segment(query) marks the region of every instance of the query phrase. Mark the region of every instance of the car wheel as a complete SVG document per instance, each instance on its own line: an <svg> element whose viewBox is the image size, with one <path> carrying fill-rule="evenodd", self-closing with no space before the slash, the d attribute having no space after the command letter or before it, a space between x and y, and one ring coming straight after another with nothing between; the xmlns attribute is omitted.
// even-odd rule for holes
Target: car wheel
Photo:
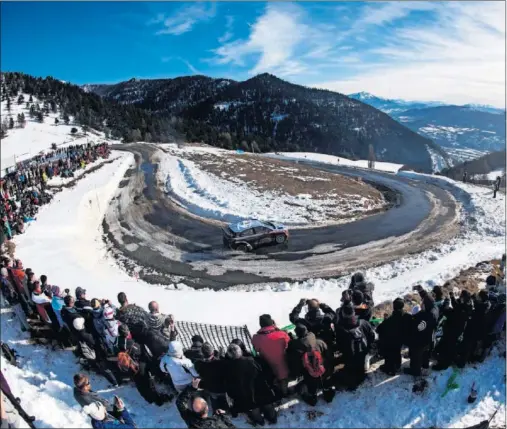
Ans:
<svg viewBox="0 0 507 429"><path fill-rule="evenodd" d="M244 252L247 252L248 251L248 247L244 244L239 244L236 248L236 250Z"/></svg>
<svg viewBox="0 0 507 429"><path fill-rule="evenodd" d="M283 244L286 240L286 236L283 234L281 234L276 236L276 243L279 244Z"/></svg>

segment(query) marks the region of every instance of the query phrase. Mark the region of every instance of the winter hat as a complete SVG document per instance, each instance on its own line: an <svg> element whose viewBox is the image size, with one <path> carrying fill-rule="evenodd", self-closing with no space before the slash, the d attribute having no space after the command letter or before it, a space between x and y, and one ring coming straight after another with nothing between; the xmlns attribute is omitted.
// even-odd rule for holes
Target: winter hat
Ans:
<svg viewBox="0 0 507 429"><path fill-rule="evenodd" d="M414 315L418 313L421 309L422 308L418 305L415 305L412 309L411 314Z"/></svg>
<svg viewBox="0 0 507 429"><path fill-rule="evenodd" d="M269 314L264 314L259 317L259 323L261 328L268 327L274 325L274 321L273 320Z"/></svg>
<svg viewBox="0 0 507 429"><path fill-rule="evenodd" d="M497 280L496 276L492 275L489 275L486 279L486 285L489 286L496 286Z"/></svg>
<svg viewBox="0 0 507 429"><path fill-rule="evenodd" d="M209 343L204 343L202 346L202 353L204 357L204 358L208 359L214 354L214 350L213 346Z"/></svg>
<svg viewBox="0 0 507 429"><path fill-rule="evenodd" d="M351 286L354 286L358 284L364 283L365 280L362 272L355 272L357 273L353 274L351 281Z"/></svg>
<svg viewBox="0 0 507 429"><path fill-rule="evenodd" d="M404 302L402 298L396 298L393 302L393 310L398 311L403 310L404 306Z"/></svg>
<svg viewBox="0 0 507 429"><path fill-rule="evenodd" d="M435 297L437 300L441 300L443 298L444 294L442 287L438 285L433 287L432 291L435 296Z"/></svg>
<svg viewBox="0 0 507 429"><path fill-rule="evenodd" d="M345 290L342 292L342 296L341 301L344 305L346 305L351 302L351 295L349 290Z"/></svg>
<svg viewBox="0 0 507 429"><path fill-rule="evenodd" d="M342 317L345 319L352 319L355 313L354 308L351 306L353 305L344 305L342 308Z"/></svg>
<svg viewBox="0 0 507 429"><path fill-rule="evenodd" d="M308 330L306 326L302 324L297 324L295 328L295 332L298 338L302 338L306 336L308 332Z"/></svg>
<svg viewBox="0 0 507 429"><path fill-rule="evenodd" d="M194 335L191 339L192 343L198 344L202 345L204 342L203 338L199 335Z"/></svg>
<svg viewBox="0 0 507 429"><path fill-rule="evenodd" d="M114 310L109 306L105 306L103 313L103 316L105 320L114 320Z"/></svg>
<svg viewBox="0 0 507 429"><path fill-rule="evenodd" d="M103 404L97 401L90 404L84 407L83 406L83 411L93 419L96 420L101 421L105 419L106 417L106 409Z"/></svg>
<svg viewBox="0 0 507 429"><path fill-rule="evenodd" d="M77 287L75 291L75 297L79 299L81 295L85 295L86 294L86 290L80 287Z"/></svg>
<svg viewBox="0 0 507 429"><path fill-rule="evenodd" d="M61 291L59 287L57 286L52 286L51 289L52 294L57 297L61 298Z"/></svg>
<svg viewBox="0 0 507 429"><path fill-rule="evenodd" d="M181 359L183 356L183 347L180 341L171 341L169 344L168 350L168 354L173 357L175 357Z"/></svg>
<svg viewBox="0 0 507 429"><path fill-rule="evenodd" d="M80 317L73 319L73 327L78 331L84 330L85 320L84 318Z"/></svg>
<svg viewBox="0 0 507 429"><path fill-rule="evenodd" d="M8 272L6 268L4 266L2 269L1 267L0 274L5 277L9 276L8 275Z"/></svg>
<svg viewBox="0 0 507 429"><path fill-rule="evenodd" d="M359 305L363 302L364 298L363 294L362 292L358 290L354 290L352 294L352 301L354 305Z"/></svg>

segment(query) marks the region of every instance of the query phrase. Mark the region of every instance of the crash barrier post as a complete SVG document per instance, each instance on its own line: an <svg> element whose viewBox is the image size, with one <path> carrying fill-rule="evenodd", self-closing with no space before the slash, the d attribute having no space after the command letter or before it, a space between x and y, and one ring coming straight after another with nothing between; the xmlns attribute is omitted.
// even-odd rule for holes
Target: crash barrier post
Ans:
<svg viewBox="0 0 507 429"><path fill-rule="evenodd" d="M247 350L253 349L251 338L251 336L246 325L242 326L230 326L207 324L192 322L180 321L176 321L175 324L179 334L178 338L185 350L191 348L192 344L191 338L195 335L200 335L204 340L208 342L217 350L222 346L225 350L229 346L234 339L239 339L243 341Z"/></svg>

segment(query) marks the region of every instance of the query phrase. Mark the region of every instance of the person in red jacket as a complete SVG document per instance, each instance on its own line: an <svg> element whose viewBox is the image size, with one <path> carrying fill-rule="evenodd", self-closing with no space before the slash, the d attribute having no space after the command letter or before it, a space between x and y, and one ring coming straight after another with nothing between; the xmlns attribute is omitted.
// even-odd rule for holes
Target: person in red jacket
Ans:
<svg viewBox="0 0 507 429"><path fill-rule="evenodd" d="M286 396L288 392L288 385L289 371L285 354L290 339L287 333L277 328L275 323L269 314L260 315L259 321L261 329L252 337L252 343L256 351L260 356L270 367L276 379L276 383L282 397Z"/></svg>

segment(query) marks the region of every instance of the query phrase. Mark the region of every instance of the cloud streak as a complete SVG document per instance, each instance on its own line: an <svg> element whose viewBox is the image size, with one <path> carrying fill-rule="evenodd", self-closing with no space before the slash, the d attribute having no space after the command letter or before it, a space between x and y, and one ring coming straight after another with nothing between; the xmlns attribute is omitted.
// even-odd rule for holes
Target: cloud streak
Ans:
<svg viewBox="0 0 507 429"><path fill-rule="evenodd" d="M169 35L178 36L191 31L196 24L207 21L215 17L216 13L215 3L211 3L209 7L202 3L195 3L190 6L182 7L174 14L168 17L164 14L159 14L147 23L150 25L155 25L162 24L162 28L155 33L158 35Z"/></svg>

